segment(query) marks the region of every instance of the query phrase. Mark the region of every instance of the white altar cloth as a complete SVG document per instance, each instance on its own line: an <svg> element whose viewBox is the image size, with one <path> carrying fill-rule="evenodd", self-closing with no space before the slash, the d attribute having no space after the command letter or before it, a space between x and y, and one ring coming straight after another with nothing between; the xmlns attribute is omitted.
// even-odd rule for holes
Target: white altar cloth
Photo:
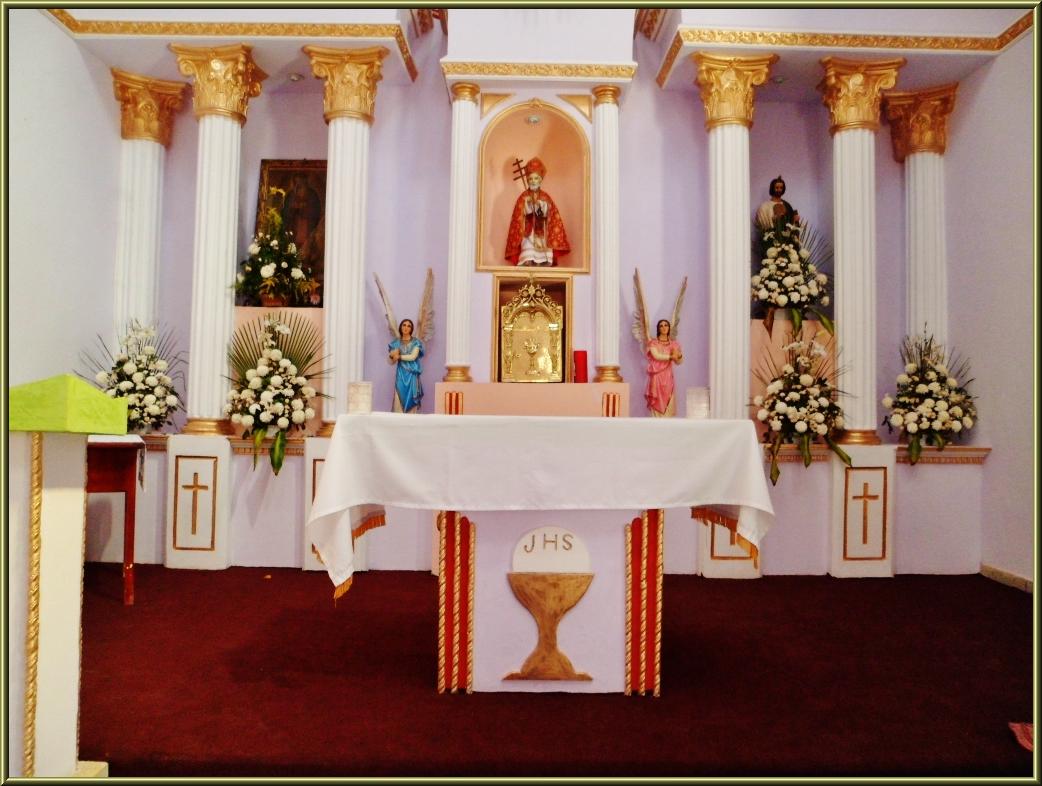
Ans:
<svg viewBox="0 0 1042 786"><path fill-rule="evenodd" d="M353 574L352 529L383 506L452 511L664 509L711 505L733 507L738 512L738 533L757 546L775 518L763 468L763 455L751 420L437 415L410 415L391 413L344 414L337 419L306 530L336 586L344 584Z"/></svg>

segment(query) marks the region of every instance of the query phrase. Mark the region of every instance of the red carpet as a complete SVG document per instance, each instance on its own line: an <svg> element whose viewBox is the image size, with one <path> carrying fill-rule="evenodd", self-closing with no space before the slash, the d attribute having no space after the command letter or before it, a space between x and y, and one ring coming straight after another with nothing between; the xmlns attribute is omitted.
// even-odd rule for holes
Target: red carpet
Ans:
<svg viewBox="0 0 1042 786"><path fill-rule="evenodd" d="M364 573L334 609L326 575L296 570L237 568L212 573L138 565L137 606L122 607L119 565L88 565L85 583L80 759L109 761L111 776L668 776L1031 776L1033 759L1008 730L1010 718L1032 719L1032 596L977 576L902 576L892 579L839 580L827 577L773 577L740 582L667 575L664 588L663 695L658 699L614 695L516 694L439 695L435 692L436 578L421 572Z"/></svg>

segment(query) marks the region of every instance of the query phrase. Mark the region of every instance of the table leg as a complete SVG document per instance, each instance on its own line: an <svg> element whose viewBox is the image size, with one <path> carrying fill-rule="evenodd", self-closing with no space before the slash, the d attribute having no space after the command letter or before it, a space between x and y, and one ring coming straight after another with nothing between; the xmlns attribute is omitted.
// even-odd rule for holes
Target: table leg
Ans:
<svg viewBox="0 0 1042 786"><path fill-rule="evenodd" d="M130 485L125 493L124 530L123 584L123 599L124 605L134 605L134 545L135 523L135 485Z"/></svg>

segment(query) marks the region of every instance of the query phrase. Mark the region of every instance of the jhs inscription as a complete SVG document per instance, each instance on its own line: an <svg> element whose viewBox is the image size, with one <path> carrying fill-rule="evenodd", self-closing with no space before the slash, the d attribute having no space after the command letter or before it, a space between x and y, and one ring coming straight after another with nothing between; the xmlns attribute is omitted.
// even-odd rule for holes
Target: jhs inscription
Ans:
<svg viewBox="0 0 1042 786"><path fill-rule="evenodd" d="M523 544L523 550L527 553L531 553L538 549L542 551L570 551L573 547L573 537L572 533L552 534L545 532L532 532L528 543Z"/></svg>

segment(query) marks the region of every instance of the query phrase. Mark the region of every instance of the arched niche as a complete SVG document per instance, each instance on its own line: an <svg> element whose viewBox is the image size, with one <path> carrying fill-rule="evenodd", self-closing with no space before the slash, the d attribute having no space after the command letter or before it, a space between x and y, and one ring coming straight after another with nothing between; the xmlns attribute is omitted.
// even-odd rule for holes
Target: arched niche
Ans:
<svg viewBox="0 0 1042 786"><path fill-rule="evenodd" d="M553 199L562 217L571 249L570 253L556 260L552 269L567 273L590 273L590 147L587 135L579 123L562 109L538 99L532 99L507 108L491 119L483 132L479 149L478 239L477 269L498 271L519 270L505 259L506 240L514 204L524 188L520 180L514 180L513 162L517 157L524 163L534 157L540 158L547 167L543 188Z"/></svg>

